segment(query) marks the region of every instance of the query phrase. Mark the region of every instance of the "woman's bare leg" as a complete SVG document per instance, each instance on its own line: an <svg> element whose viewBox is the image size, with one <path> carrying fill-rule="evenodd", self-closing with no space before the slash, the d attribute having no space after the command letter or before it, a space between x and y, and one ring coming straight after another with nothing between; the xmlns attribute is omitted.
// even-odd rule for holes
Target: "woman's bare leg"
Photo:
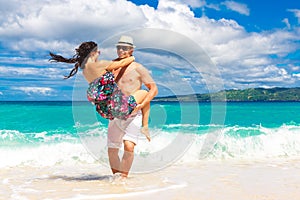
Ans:
<svg viewBox="0 0 300 200"><path fill-rule="evenodd" d="M146 103L148 104L145 104L141 110L142 110L142 128L141 132L145 135L149 142L151 140L148 128L149 117L150 113L150 103ZM134 97L137 103L137 104L141 104L145 98L148 93L146 90L139 90L132 94ZM138 106L137 107L138 109Z"/></svg>
<svg viewBox="0 0 300 200"><path fill-rule="evenodd" d="M150 142L151 138L150 137L148 126L149 117L150 113L150 103L147 103L142 109L142 127L141 131L146 137L149 142Z"/></svg>

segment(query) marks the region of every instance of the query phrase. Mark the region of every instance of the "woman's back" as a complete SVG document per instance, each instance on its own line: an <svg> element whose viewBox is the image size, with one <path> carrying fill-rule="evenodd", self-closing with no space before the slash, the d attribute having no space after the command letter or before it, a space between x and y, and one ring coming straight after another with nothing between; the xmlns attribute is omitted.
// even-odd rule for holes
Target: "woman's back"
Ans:
<svg viewBox="0 0 300 200"><path fill-rule="evenodd" d="M88 62L86 63L82 73L83 73L84 76L88 83L90 83L96 79L100 77L104 74L105 74L106 70L106 66L108 66L111 62L112 61L103 60L99 60L101 61L93 62Z"/></svg>

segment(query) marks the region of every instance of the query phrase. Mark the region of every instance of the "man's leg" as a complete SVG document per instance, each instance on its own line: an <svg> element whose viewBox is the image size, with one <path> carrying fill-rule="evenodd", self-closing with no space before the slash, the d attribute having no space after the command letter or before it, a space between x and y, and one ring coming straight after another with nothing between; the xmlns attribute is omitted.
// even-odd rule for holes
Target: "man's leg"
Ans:
<svg viewBox="0 0 300 200"><path fill-rule="evenodd" d="M118 154L119 150L118 148L108 148L108 151L109 163L113 174L120 172L121 172L120 169L120 159Z"/></svg>
<svg viewBox="0 0 300 200"><path fill-rule="evenodd" d="M120 165L119 150L122 146L123 140L124 133L125 135L124 129L127 125L126 123L123 128L121 125L122 125L122 121L118 119L113 119L115 120L110 120L108 126L108 135L107 139L108 153L109 162L111 169L113 173L114 174L121 171L120 169Z"/></svg>
<svg viewBox="0 0 300 200"><path fill-rule="evenodd" d="M126 134L122 137L123 141L124 149L124 153L118 169L122 174L123 177L127 177L132 165L134 157L134 148L138 141L138 137L139 137L141 133L140 132L142 121L142 115L141 111L138 111L135 115L131 117L124 121L124 119L121 124L123 128L122 131L125 131ZM117 153L112 152L112 150L110 150L113 156Z"/></svg>
<svg viewBox="0 0 300 200"><path fill-rule="evenodd" d="M135 144L134 143L130 141L124 140L124 152L120 166L121 172L123 177L127 177L133 162L134 156L134 148Z"/></svg>

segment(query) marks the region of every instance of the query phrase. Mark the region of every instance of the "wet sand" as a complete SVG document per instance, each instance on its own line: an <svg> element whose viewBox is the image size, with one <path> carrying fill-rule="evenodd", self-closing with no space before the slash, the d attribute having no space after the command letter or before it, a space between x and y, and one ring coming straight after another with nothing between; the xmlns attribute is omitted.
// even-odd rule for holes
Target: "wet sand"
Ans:
<svg viewBox="0 0 300 200"><path fill-rule="evenodd" d="M1 178L0 187L0 199L6 200L10 199L15 200L40 200L44 199L60 200L64 199L77 200L104 199L147 199L151 200L156 199L163 199L216 200L222 199L239 200L300 200L300 159L273 159L272 161L268 160L245 161L241 160L211 161L207 160L203 160L196 163L178 163L159 171L146 174L130 174L130 176L125 182L121 180L114 178L107 167L96 164L83 164L75 166L61 166L57 165L52 167L24 166L0 168L0 173Z"/></svg>

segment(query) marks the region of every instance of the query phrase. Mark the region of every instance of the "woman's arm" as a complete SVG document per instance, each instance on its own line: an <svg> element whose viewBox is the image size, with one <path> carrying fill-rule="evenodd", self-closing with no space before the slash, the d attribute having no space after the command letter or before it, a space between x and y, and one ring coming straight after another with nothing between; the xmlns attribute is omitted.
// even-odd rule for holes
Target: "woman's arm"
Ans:
<svg viewBox="0 0 300 200"><path fill-rule="evenodd" d="M107 71L111 71L117 69L121 67L125 67L132 63L135 59L134 56L130 56L130 57L115 61L112 61L106 68Z"/></svg>

